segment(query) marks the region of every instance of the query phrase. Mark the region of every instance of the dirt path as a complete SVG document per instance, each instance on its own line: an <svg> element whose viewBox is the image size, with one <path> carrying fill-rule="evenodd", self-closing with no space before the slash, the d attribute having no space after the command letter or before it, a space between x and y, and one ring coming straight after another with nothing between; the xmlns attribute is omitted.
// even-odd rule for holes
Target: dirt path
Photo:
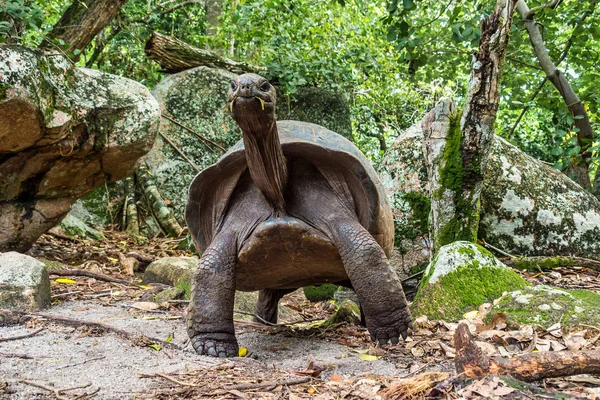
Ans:
<svg viewBox="0 0 600 400"><path fill-rule="evenodd" d="M92 331L43 323L46 329L35 336L15 341L0 342L0 352L25 354L33 358L29 359L0 357L0 381L5 380L9 382L9 387L0 393L9 399L38 398L37 394L47 394L47 391L18 381L24 379L56 388L68 388L91 383L88 388L77 390L79 394L99 390L95 398L104 399L126 399L150 395L156 388L156 379L139 378L140 374L168 373L221 364L222 360L196 355L187 343L187 337L182 319L165 319L166 314L141 312L136 310L128 311L126 301L122 304L100 305L93 301L78 301L63 303L50 309L48 314L104 323L120 329L166 340L170 336L174 337L172 342L183 349L163 349L159 351L147 346L138 346L130 341L109 333L98 335ZM258 359L257 363L275 367L281 371L306 369L309 356L314 357L315 363L325 369L321 376L326 379L336 374L343 378L372 373L391 377L406 374L406 364L387 360L364 361L359 358L359 354L342 345L322 339L305 337L295 337L282 333L272 335L258 332L238 333L239 343ZM31 333L35 327L14 326L10 327L0 327L0 337L11 337Z"/></svg>

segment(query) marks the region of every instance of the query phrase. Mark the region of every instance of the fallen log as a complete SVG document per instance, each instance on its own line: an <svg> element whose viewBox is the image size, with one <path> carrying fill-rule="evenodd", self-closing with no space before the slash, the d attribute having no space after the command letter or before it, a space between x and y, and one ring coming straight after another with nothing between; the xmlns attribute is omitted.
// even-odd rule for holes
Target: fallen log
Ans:
<svg viewBox="0 0 600 400"><path fill-rule="evenodd" d="M265 72L267 68L252 65L242 62L238 62L221 56L210 51L197 48L171 36L165 35L157 32L153 32L150 38L146 43L145 52L149 59L156 61L167 73L174 73L200 66L204 66L212 68L221 68L237 74L251 72L260 74Z"/></svg>
<svg viewBox="0 0 600 400"><path fill-rule="evenodd" d="M550 257L538 256L534 256L530 257L522 257L514 258L502 261L507 265L520 270L549 270L560 267L574 267L574 266L590 268L596 271L600 271L600 261L581 257L563 256Z"/></svg>
<svg viewBox="0 0 600 400"><path fill-rule="evenodd" d="M486 356L473 340L467 324L461 323L456 330L454 337L454 343L456 352L455 365L458 374L468 377L477 377L489 375L509 375L517 379L528 382L536 381L548 378L552 378L583 374L600 374L600 350L580 351L568 351L556 352L550 351L518 355L508 358Z"/></svg>

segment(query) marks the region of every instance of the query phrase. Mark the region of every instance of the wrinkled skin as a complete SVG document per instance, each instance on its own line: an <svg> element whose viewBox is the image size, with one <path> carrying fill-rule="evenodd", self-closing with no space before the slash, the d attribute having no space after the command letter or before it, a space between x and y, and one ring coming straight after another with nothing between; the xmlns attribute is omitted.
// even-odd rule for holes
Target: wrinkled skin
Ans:
<svg viewBox="0 0 600 400"><path fill-rule="evenodd" d="M372 339L383 345L389 342L396 345L401 337L406 338L408 329L412 327L410 314L401 285L395 273L390 267L383 249L359 221L353 205L336 194L317 166L301 158L285 158L279 144L275 119L275 89L263 78L254 74L243 74L232 83L229 95L229 106L233 117L243 130L248 169L239 179L222 222L202 256L194 277L192 296L187 318L188 333L195 350L200 354L222 357L236 356L238 351L233 322L233 309L236 280L236 259L243 245L253 234L254 230L260 223L281 217L298 219L317 229L329 239L338 250L347 278L337 283L355 289L361 304L361 312ZM295 289L261 287L257 307L258 322L277 322L277 304L281 297Z"/></svg>

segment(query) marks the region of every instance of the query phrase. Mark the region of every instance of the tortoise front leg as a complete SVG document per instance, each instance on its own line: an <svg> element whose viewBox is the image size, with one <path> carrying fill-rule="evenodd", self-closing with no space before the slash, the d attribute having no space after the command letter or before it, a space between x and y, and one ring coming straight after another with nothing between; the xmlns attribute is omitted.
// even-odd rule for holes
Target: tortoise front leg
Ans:
<svg viewBox="0 0 600 400"><path fill-rule="evenodd" d="M238 355L238 345L235 335L233 320L233 313L235 290L235 268L237 256L236 240L234 235L219 235L203 253L195 273L192 285L191 301L188 309L187 320L187 330L193 346L198 354L222 357L233 357Z"/></svg>
<svg viewBox="0 0 600 400"><path fill-rule="evenodd" d="M338 222L337 226L333 227L334 239L346 271L353 287L358 296L372 340L377 340L381 344L386 344L389 340L393 344L398 343L400 336L406 338L408 329L411 325L411 317L401 284L396 274L389 265L383 250L368 231L357 221L350 219L345 219Z"/></svg>

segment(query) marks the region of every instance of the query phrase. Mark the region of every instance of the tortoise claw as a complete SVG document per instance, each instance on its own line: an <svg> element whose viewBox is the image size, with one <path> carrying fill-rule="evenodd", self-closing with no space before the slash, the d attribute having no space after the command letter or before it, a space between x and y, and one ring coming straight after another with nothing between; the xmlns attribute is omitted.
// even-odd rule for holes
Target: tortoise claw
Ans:
<svg viewBox="0 0 600 400"><path fill-rule="evenodd" d="M205 355L224 358L227 357L234 357L238 356L238 345L234 335L221 333L219 334L199 334L191 338L192 346L199 355Z"/></svg>

